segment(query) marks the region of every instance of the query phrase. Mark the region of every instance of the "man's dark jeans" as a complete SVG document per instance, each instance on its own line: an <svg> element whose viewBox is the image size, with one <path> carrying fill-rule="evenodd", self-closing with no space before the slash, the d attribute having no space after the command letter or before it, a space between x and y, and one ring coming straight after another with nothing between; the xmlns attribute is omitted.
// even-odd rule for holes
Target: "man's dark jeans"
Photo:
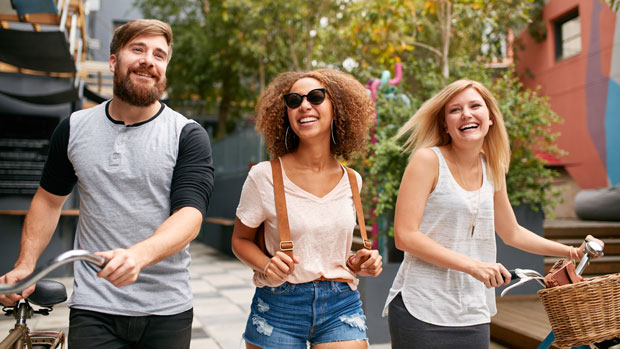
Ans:
<svg viewBox="0 0 620 349"><path fill-rule="evenodd" d="M77 309L71 309L68 347L74 349L90 348L113 349L173 348L184 349L189 348L191 339L191 331L193 316L193 309L175 315L165 316L121 316Z"/></svg>

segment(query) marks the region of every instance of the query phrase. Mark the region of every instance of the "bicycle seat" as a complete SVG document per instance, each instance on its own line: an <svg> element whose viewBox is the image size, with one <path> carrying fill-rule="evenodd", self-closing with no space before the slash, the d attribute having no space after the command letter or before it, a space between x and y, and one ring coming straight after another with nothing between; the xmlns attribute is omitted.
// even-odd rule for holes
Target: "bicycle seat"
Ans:
<svg viewBox="0 0 620 349"><path fill-rule="evenodd" d="M67 295L65 287L62 283L52 280L48 280L44 279L37 282L36 283L35 291L26 299L30 302L36 305L45 307L49 307L63 302L67 299Z"/></svg>

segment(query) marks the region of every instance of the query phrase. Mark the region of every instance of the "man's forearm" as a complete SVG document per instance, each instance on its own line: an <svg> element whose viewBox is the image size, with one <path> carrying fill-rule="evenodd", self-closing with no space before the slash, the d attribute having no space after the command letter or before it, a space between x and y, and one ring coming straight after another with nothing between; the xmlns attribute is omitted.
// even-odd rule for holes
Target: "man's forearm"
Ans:
<svg viewBox="0 0 620 349"><path fill-rule="evenodd" d="M19 255L15 267L34 269L37 260L49 242L56 228L64 201L66 200L67 196L57 196L50 193L41 188L39 188L34 196L26 216L22 232L21 242Z"/></svg>
<svg viewBox="0 0 620 349"><path fill-rule="evenodd" d="M202 215L198 209L191 207L185 207L178 210L162 223L152 236L129 248L129 250L134 252L138 260L143 267L154 264L178 252L198 236L202 222Z"/></svg>

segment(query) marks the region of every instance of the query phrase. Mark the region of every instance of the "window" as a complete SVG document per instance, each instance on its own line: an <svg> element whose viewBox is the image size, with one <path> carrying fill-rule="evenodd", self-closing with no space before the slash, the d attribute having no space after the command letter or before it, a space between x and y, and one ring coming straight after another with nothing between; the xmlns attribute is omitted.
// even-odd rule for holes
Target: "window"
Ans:
<svg viewBox="0 0 620 349"><path fill-rule="evenodd" d="M555 46L556 60L561 60L578 55L581 51L581 33L579 15L577 10L576 10L556 21L554 25L555 37Z"/></svg>

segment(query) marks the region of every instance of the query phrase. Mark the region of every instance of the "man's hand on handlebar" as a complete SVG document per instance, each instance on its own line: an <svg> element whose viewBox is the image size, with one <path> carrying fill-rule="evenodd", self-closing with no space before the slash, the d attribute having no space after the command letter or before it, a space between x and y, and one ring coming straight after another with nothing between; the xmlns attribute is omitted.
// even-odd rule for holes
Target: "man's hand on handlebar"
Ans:
<svg viewBox="0 0 620 349"><path fill-rule="evenodd" d="M33 269L26 268L22 267L17 267L4 275L0 277L0 284L13 284L23 279L28 276L32 273ZM21 295L16 293L10 294L0 294L0 303L6 306L10 306L15 305L16 302L27 297L34 292L35 288L34 284L21 292Z"/></svg>
<svg viewBox="0 0 620 349"><path fill-rule="evenodd" d="M138 258L134 255L130 249L115 249L115 250L96 252L95 254L106 258L109 260L107 265L96 275L107 280L117 287L127 286L135 282L144 266L139 263Z"/></svg>

